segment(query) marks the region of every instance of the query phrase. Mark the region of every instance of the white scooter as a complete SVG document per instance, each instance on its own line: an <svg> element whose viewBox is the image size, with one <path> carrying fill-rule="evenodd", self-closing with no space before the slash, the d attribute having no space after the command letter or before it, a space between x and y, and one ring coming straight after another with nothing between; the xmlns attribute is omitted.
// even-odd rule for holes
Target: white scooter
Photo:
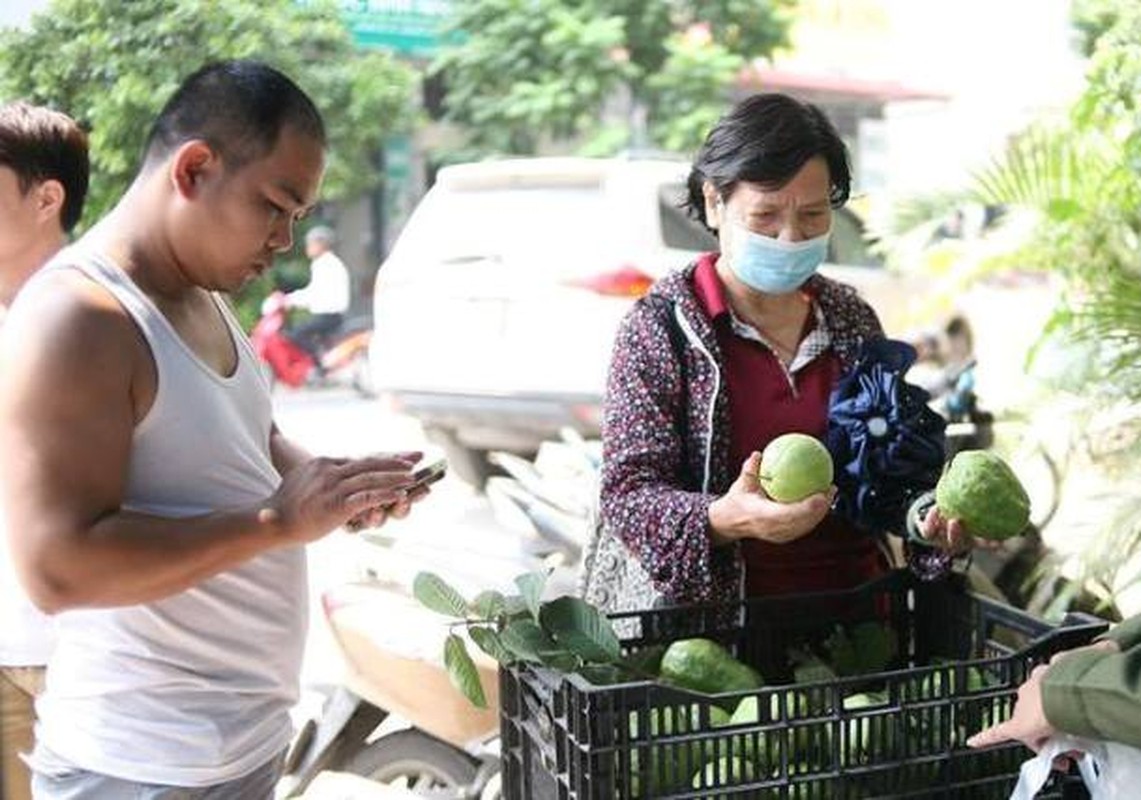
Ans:
<svg viewBox="0 0 1141 800"><path fill-rule="evenodd" d="M347 667L347 679L329 695L319 718L307 721L295 739L286 765L287 797L300 797L322 771L344 772L367 781L403 788L420 797L481 800L499 800L498 717L498 688L496 666L490 659L476 660L489 708L476 709L453 688L438 657L442 648L441 619L409 597L400 586L378 581L364 581L337 587L323 594L323 608Z"/></svg>

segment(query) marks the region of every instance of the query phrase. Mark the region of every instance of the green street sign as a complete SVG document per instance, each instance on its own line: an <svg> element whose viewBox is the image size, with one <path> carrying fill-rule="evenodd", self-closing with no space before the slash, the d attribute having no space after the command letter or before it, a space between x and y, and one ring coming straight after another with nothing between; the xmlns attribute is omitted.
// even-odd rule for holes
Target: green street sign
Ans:
<svg viewBox="0 0 1141 800"><path fill-rule="evenodd" d="M358 47L391 50L405 55L431 57L437 52L441 42L441 30L452 9L453 0L340 0L341 15L347 24Z"/></svg>

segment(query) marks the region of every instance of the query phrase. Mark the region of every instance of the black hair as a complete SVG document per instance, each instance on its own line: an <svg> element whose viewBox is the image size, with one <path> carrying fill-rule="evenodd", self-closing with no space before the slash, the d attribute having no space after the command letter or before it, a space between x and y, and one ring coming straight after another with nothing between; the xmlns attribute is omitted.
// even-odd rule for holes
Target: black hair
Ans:
<svg viewBox="0 0 1141 800"><path fill-rule="evenodd" d="M6 166L16 174L21 192L25 194L36 184L49 180L57 180L64 189L64 198L60 213L60 225L65 232L70 232L81 217L88 189L90 168L87 136L77 123L66 115L51 109L22 102L14 102L0 106L0 165Z"/></svg>
<svg viewBox="0 0 1141 800"><path fill-rule="evenodd" d="M727 199L739 182L748 181L775 188L783 186L812 158L820 156L827 162L830 178L829 202L834 209L842 206L850 196L851 173L847 149L835 128L822 111L813 105L779 93L762 93L745 98L723 116L709 132L694 161L687 183L686 209L689 215L709 229L705 212L704 181L711 182L722 199Z"/></svg>
<svg viewBox="0 0 1141 800"><path fill-rule="evenodd" d="M235 169L270 152L274 148L283 129L288 125L324 146L326 142L325 128L320 114L311 100L291 79L269 65L249 60L230 60L207 64L186 78L158 115L147 138L144 163L149 164L166 157L187 141L203 140L221 156L228 169Z"/></svg>
<svg viewBox="0 0 1141 800"><path fill-rule="evenodd" d="M961 338L965 344L966 348L969 352L973 351L973 334L968 320L963 315L955 315L945 324L944 333L947 338Z"/></svg>

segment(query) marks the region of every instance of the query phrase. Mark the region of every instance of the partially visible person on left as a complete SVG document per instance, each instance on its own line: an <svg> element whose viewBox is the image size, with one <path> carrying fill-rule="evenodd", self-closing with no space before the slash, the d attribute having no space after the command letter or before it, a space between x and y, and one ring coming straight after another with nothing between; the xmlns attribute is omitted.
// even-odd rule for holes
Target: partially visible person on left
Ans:
<svg viewBox="0 0 1141 800"><path fill-rule="evenodd" d="M82 214L89 180L89 162L87 136L74 120L62 113L20 101L0 106L0 326L14 298L27 279L63 247ZM4 535L0 528L0 753L0 795L6 800L26 800L31 797L31 775L20 756L32 751L35 699L43 687L45 668L54 639L50 619L33 606L16 578Z"/></svg>

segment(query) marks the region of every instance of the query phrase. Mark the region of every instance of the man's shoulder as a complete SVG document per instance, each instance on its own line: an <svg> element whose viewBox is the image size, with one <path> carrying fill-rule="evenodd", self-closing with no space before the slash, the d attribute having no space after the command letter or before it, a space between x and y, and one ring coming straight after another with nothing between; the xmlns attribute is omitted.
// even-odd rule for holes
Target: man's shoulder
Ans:
<svg viewBox="0 0 1141 800"><path fill-rule="evenodd" d="M28 344L48 340L59 346L78 346L80 353L92 354L105 345L121 343L133 336L133 324L128 313L109 290L78 269L68 268L76 263L57 257L48 268L35 275L21 291L11 308L4 327L6 336L16 336Z"/></svg>

